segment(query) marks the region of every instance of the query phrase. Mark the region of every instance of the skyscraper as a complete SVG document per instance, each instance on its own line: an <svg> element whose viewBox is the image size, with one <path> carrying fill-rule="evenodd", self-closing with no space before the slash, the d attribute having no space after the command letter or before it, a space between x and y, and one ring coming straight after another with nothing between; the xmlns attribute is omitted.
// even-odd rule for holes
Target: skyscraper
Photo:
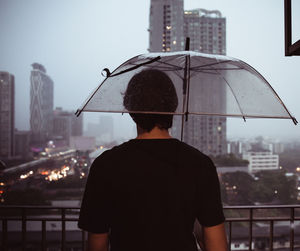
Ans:
<svg viewBox="0 0 300 251"><path fill-rule="evenodd" d="M196 9L192 10L184 10L184 37L190 37L190 50L206 53L213 54L226 55L226 19L222 15L220 11L216 10L211 11L203 9Z"/></svg>
<svg viewBox="0 0 300 251"><path fill-rule="evenodd" d="M183 50L185 45L185 38L190 36L190 50L206 53L215 54L226 54L226 20L219 11L210 11L202 9L183 11L183 0L178 0L174 1L168 0L152 0L150 9L149 48L149 52L174 51ZM209 155L218 155L225 154L227 149L226 140L226 118L213 116L197 116L189 115L188 121L185 122L184 137L184 141L197 148L201 151ZM215 82L210 84L210 88L214 88L218 91L211 98L216 101L213 105L226 108L225 91L217 87L219 83ZM178 116L174 116L174 124L172 134L176 137L180 137L180 130L181 118ZM206 97L205 89L198 92L194 89L193 95L198 95L199 105L201 105L201 97Z"/></svg>
<svg viewBox="0 0 300 251"><path fill-rule="evenodd" d="M82 113L81 116L76 117L75 112L72 112L72 125L71 136L82 136L83 134L83 117L84 117Z"/></svg>
<svg viewBox="0 0 300 251"><path fill-rule="evenodd" d="M32 134L31 139L32 144L41 146L45 144L47 140L49 140L51 136L53 121L53 92L54 86L53 82L50 77L46 74L46 70L44 66L37 63L32 64L33 70L32 68L30 80L31 81L30 96L30 126Z"/></svg>
<svg viewBox="0 0 300 251"><path fill-rule="evenodd" d="M149 22L149 52L175 51L182 50L184 44L183 27L184 22L183 17L184 10L183 9L183 0L151 0Z"/></svg>
<svg viewBox="0 0 300 251"><path fill-rule="evenodd" d="M57 107L54 111L52 136L53 140L60 141L61 146L67 146L69 145L71 136L82 136L83 116L77 117L76 116L73 112L63 110L61 107Z"/></svg>
<svg viewBox="0 0 300 251"><path fill-rule="evenodd" d="M13 157L14 153L14 131L15 101L15 89L14 76L7 72L0 72L0 157L7 159Z"/></svg>
<svg viewBox="0 0 300 251"><path fill-rule="evenodd" d="M203 9L196 9L192 10L184 10L184 37L190 37L190 49L196 51L204 53L226 55L226 19L222 15L220 11L216 10L211 11ZM186 124L184 140L208 155L221 155L227 153L226 132L226 117L210 116L191 116ZM218 111L226 108L226 100L225 96L226 90L216 80L208 86L215 90L211 97L212 90L202 90L197 93L200 104L202 100L206 99L201 97L211 96L209 97L214 100L213 105L218 107Z"/></svg>
<svg viewBox="0 0 300 251"><path fill-rule="evenodd" d="M59 146L68 146L70 142L71 133L72 127L72 115L75 116L75 115L69 112L65 111L63 111L61 107L54 109L53 124L53 129L52 134L54 142L55 140L55 145L57 146L59 141Z"/></svg>

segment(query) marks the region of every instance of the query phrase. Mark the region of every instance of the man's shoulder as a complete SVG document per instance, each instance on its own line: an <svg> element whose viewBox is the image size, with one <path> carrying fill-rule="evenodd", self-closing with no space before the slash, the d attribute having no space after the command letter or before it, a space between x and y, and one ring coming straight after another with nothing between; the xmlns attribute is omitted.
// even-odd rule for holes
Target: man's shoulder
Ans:
<svg viewBox="0 0 300 251"><path fill-rule="evenodd" d="M210 161L210 160L209 156L208 156L196 148L184 142L179 141L181 146L181 154L185 156L185 157L201 159L204 161Z"/></svg>
<svg viewBox="0 0 300 251"><path fill-rule="evenodd" d="M114 146L110 149L106 150L94 160L97 161L101 161L111 159L115 159L117 155L124 154L126 154L126 152L130 147L130 140L119 145Z"/></svg>

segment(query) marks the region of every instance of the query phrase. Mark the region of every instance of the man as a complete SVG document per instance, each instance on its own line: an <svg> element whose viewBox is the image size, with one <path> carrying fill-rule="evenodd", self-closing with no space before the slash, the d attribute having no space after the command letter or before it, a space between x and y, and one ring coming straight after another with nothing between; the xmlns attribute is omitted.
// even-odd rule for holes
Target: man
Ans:
<svg viewBox="0 0 300 251"><path fill-rule="evenodd" d="M88 250L95 251L128 251L196 251L197 247L193 229L196 218L204 229L204 248L208 251L223 251L227 250L226 234L224 228L224 217L221 204L219 183L215 167L210 159L196 149L171 137L168 130L172 125L173 116L169 114L157 114L129 113L137 126L137 137L105 152L95 160L91 167L80 211L79 227L89 232L88 239ZM124 107L129 111L150 112L175 112L178 104L177 94L171 79L161 71L148 69L140 72L133 76L128 85L124 98Z"/></svg>

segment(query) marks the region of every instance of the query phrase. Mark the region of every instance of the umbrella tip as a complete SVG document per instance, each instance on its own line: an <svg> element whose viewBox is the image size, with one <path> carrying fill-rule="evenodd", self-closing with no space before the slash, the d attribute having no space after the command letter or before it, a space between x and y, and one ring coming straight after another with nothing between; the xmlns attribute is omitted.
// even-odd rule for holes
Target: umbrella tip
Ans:
<svg viewBox="0 0 300 251"><path fill-rule="evenodd" d="M101 73L101 75L105 77L109 77L111 74L110 70L108 68L104 68Z"/></svg>
<svg viewBox="0 0 300 251"><path fill-rule="evenodd" d="M80 114L81 114L82 110L77 109L77 112L76 110L75 114L78 118Z"/></svg>
<svg viewBox="0 0 300 251"><path fill-rule="evenodd" d="M292 120L295 125L299 124L298 123L297 119L294 117L292 117Z"/></svg>

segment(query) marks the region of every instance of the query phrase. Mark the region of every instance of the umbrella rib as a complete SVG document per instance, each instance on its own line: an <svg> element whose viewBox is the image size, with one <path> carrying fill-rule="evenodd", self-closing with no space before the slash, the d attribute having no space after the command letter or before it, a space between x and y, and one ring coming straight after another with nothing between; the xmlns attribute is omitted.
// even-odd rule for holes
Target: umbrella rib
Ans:
<svg viewBox="0 0 300 251"><path fill-rule="evenodd" d="M153 68L163 70L167 72L167 71L171 71L175 73L179 78L183 79L181 75L177 72L180 70L182 70L185 68L177 66L169 63L163 62L159 60L156 61L162 64L167 65L165 66L161 66L157 67L156 65L147 66L150 68ZM170 66L172 67L167 67Z"/></svg>
<svg viewBox="0 0 300 251"><path fill-rule="evenodd" d="M159 56L155 58L154 58L151 60L135 66L127 69L118 73L112 75L111 73L96 89L90 96L83 106L82 107L82 108L77 110L75 114L78 117L85 108L90 101L93 97L95 94L103 84L106 80L108 77L115 76L119 75L132 70L139 68L140 66L149 64L158 60L162 57Z"/></svg>
<svg viewBox="0 0 300 251"><path fill-rule="evenodd" d="M84 104L81 109L78 109L75 114L78 118L81 113L85 108L90 101L94 96L96 93L106 80L107 78L96 88L96 89L90 96L86 102Z"/></svg>
<svg viewBox="0 0 300 251"><path fill-rule="evenodd" d="M199 112L201 113L194 112L190 112L190 114L197 115L203 115L208 116L206 115L212 116L216 116L233 117L240 117L244 118L244 117L243 115L237 114L229 114L213 113L209 113ZM286 116L279 116L261 115L254 115L249 114L245 115L245 117L250 118L270 118L277 119L291 119L290 117ZM180 115L182 114L177 114ZM175 115L177 115L176 113Z"/></svg>
<svg viewBox="0 0 300 251"><path fill-rule="evenodd" d="M160 67L158 68L157 66L153 65L151 66L147 66L147 67L155 69L159 69L164 71L167 72L171 71L180 78L182 79L182 78L179 73L178 70L182 70L180 69L179 69L175 70L177 69L172 69L169 67Z"/></svg>
<svg viewBox="0 0 300 251"><path fill-rule="evenodd" d="M180 66L169 63L166 61L162 61L159 59L163 59L159 56L160 58L157 60L156 61L162 64L169 66L171 66L170 70L171 69L172 70L176 69L174 70L181 70L185 69L182 67L178 67ZM169 61L171 60L173 59L169 59Z"/></svg>
<svg viewBox="0 0 300 251"><path fill-rule="evenodd" d="M196 67L191 67L191 70L195 71L208 70L243 70L243 68L212 68L214 67L210 68L205 68L203 69L200 65L200 67L198 66Z"/></svg>
<svg viewBox="0 0 300 251"><path fill-rule="evenodd" d="M196 66L198 68L209 66L211 66L221 64L231 62L230 60L226 60L221 62L216 62L208 64L207 64ZM195 59L199 62L200 62L197 58ZM194 67L191 67L192 70Z"/></svg>
<svg viewBox="0 0 300 251"><path fill-rule="evenodd" d="M220 75L217 73L213 72L209 71L211 72L201 71L192 71L194 72L190 75L193 76L197 73L201 72L202 73L214 75Z"/></svg>
<svg viewBox="0 0 300 251"><path fill-rule="evenodd" d="M199 70L193 70L193 73L190 75L192 76L196 74L197 73L203 73L208 74L219 75L218 71L217 73L213 72L212 71L213 70L216 71L216 70L220 70L220 69L206 69L202 70L198 69ZM239 70L241 69L237 69L235 70ZM204 71L205 70L206 70L208 71ZM210 72L209 70L210 70L211 70Z"/></svg>
<svg viewBox="0 0 300 251"><path fill-rule="evenodd" d="M177 71L173 71L174 74L175 72L175 76L176 75L181 79L183 79L179 72Z"/></svg>
<svg viewBox="0 0 300 251"><path fill-rule="evenodd" d="M88 112L97 112L116 113L122 113L120 114L126 113L124 114L131 113L150 114L164 114L164 115L168 114L177 116L181 116L187 114L184 112L156 112L134 111L114 110L94 110L86 109L83 111ZM230 114L214 113L196 112L192 112L192 111L188 113L194 115L200 115L207 116L207 115L211 116L238 117L243 117L242 115L238 114ZM280 116L260 115L254 115L246 114L248 115L244 115L248 118L260 118L287 119L292 119L288 116Z"/></svg>
<svg viewBox="0 0 300 251"><path fill-rule="evenodd" d="M158 66L160 67L154 65L150 66L148 66L156 69L162 69L160 70L168 71L181 70L181 68L179 68L175 69L170 67L164 66Z"/></svg>
<svg viewBox="0 0 300 251"><path fill-rule="evenodd" d="M216 70L219 74L224 80L228 86L232 93L238 105L240 111L244 120L245 121L246 121L245 116L243 112L239 102L231 86L222 74Z"/></svg>
<svg viewBox="0 0 300 251"><path fill-rule="evenodd" d="M144 65L150 64L154 62L159 60L161 57L159 56L157 57L156 57L149 61L139 64L127 69L117 73L109 75L108 77L112 77L123 74L124 73L134 70Z"/></svg>
<svg viewBox="0 0 300 251"><path fill-rule="evenodd" d="M244 62L243 63L247 65L256 73L260 76L262 77L262 78L270 89L272 90L275 96L278 100L280 103L284 108L292 120L295 125L297 125L298 122L296 118L292 116L281 99L274 89L273 88L265 78L254 68L250 65Z"/></svg>
<svg viewBox="0 0 300 251"><path fill-rule="evenodd" d="M157 61L160 62L162 64L163 64L173 67L177 70L181 70L185 68L181 67L180 67L176 65L171 64L166 62L163 62L159 60Z"/></svg>
<svg viewBox="0 0 300 251"><path fill-rule="evenodd" d="M148 67L153 68L164 70L174 71L175 70L181 70L184 68L178 67L175 66L177 65L167 64L158 60L157 62L162 63L160 64L165 64L166 66L162 66L154 65ZM140 64L137 64L131 63L131 65L138 66L140 66ZM170 66L172 67L167 67Z"/></svg>

